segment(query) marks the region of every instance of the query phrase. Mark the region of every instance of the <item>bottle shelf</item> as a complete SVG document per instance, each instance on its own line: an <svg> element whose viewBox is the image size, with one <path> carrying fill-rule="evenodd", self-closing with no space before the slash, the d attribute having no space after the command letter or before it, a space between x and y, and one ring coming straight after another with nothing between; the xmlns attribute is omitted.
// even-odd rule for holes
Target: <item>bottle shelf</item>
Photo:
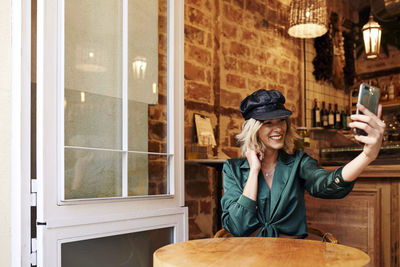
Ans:
<svg viewBox="0 0 400 267"><path fill-rule="evenodd" d="M382 108L385 109L400 109L400 99L398 96L397 98L392 100L379 102L379 104L382 104ZM355 111L357 107L353 106L351 108L352 111Z"/></svg>

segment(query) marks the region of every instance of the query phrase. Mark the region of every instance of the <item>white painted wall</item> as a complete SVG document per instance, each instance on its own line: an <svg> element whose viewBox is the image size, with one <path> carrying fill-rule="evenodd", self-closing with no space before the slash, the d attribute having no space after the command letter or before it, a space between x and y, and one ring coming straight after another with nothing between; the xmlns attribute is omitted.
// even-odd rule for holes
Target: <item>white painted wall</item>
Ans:
<svg viewBox="0 0 400 267"><path fill-rule="evenodd" d="M10 202L10 186L11 165L10 161L11 135L11 54L11 1L0 1L0 79L0 186L0 258L0 266L10 266L11 262L11 245Z"/></svg>

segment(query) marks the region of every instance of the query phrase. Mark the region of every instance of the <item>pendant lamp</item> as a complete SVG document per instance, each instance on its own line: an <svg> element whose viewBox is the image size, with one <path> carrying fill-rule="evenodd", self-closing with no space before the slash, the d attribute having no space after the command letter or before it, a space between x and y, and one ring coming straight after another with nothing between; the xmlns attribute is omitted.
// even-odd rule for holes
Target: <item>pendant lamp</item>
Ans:
<svg viewBox="0 0 400 267"><path fill-rule="evenodd" d="M327 31L327 11L326 0L292 0L290 6L290 26L288 30L288 34L293 37L300 38L315 38L324 35Z"/></svg>
<svg viewBox="0 0 400 267"><path fill-rule="evenodd" d="M378 57L380 51L381 33L382 32L381 27L378 23L374 21L372 14L371 14L368 22L364 25L362 29L363 35L364 44L365 52L367 56L367 59L373 59Z"/></svg>

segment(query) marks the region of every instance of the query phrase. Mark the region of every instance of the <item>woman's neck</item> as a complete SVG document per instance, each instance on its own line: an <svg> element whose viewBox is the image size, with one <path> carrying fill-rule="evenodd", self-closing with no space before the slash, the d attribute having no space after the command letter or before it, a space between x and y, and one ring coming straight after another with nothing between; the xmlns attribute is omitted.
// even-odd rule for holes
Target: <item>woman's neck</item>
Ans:
<svg viewBox="0 0 400 267"><path fill-rule="evenodd" d="M276 149L272 150L267 150L264 152L264 156L262 162L263 165L266 166L270 166L276 163L278 156L278 150L274 150Z"/></svg>

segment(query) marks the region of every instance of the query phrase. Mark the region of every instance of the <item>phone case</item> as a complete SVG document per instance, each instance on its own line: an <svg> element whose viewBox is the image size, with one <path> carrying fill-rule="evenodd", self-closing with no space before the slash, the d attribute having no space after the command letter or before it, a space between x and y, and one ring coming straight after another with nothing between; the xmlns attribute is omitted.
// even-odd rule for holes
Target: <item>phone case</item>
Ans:
<svg viewBox="0 0 400 267"><path fill-rule="evenodd" d="M358 99L358 103L362 105L375 114L377 113L377 110L380 96L380 92L379 88L365 84L361 84L360 87ZM356 135L357 134L362 135L366 135L368 134L364 131L360 129L355 128ZM362 112L357 108L356 114L362 114Z"/></svg>

